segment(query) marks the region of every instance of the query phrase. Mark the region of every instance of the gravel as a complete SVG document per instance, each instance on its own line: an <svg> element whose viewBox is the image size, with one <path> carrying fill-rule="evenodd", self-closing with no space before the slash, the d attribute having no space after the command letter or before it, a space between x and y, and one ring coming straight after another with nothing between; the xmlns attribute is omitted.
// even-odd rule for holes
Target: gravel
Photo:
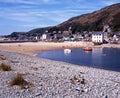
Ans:
<svg viewBox="0 0 120 98"><path fill-rule="evenodd" d="M120 72L111 71L100 69L93 68L75 65L63 62L54 61L41 58L33 57L17 53L12 53L8 52L0 51L0 57L1 55L7 58L6 60L0 60L0 64L3 62L8 64L12 67L13 71L0 71L0 98L120 98ZM26 86L25 89L21 89L20 90L18 86L9 87L9 83L11 79L18 73L22 74L25 80L33 84L33 86Z"/></svg>

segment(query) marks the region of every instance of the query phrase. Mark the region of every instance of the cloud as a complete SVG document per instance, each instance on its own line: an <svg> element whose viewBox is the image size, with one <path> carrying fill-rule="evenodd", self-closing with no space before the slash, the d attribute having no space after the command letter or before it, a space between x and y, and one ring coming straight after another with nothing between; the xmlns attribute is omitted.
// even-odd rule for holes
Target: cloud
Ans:
<svg viewBox="0 0 120 98"><path fill-rule="evenodd" d="M24 10L31 9L35 6L29 5L19 5L20 10L21 9L26 9ZM16 9L19 7L14 7Z"/></svg>
<svg viewBox="0 0 120 98"><path fill-rule="evenodd" d="M84 13L88 10L89 11L88 9L83 9L85 8L79 9L81 8L74 8L72 9L68 8L54 9L48 10L50 9L43 9L35 8L35 9L31 7L27 6L28 8L29 9L24 9L13 7L11 9L3 8L5 9L1 10L0 15L2 15L1 17L3 16L4 18L18 21L19 22L25 22L30 23L37 22L37 23L50 25L52 23L58 24L65 21L70 18L74 16L76 16ZM48 21L48 22L46 21L44 24L44 20L49 20ZM21 7L27 7L25 6L23 6ZM51 22L51 23L49 22L50 20Z"/></svg>
<svg viewBox="0 0 120 98"><path fill-rule="evenodd" d="M91 0L0 0L0 19L1 23L5 29L6 31L6 27L5 25L13 27L13 29L16 29L15 26L18 27L19 27L20 30L24 28L24 29L29 28L43 27L48 26L60 24L60 23L65 21L69 19L70 18L83 14L91 12L97 10L106 6L107 5L109 5L120 2L118 1L120 0L92 0L92 2L89 1Z"/></svg>
<svg viewBox="0 0 120 98"><path fill-rule="evenodd" d="M45 11L44 13L44 11L40 13L36 13L35 15L37 16L37 15L41 17L39 18L44 18L44 19L56 22L58 24L65 21L70 18L74 16L80 15L80 11L81 10L55 10L57 11L52 11L48 12L50 11ZM83 13L83 9L81 12L82 13Z"/></svg>
<svg viewBox="0 0 120 98"><path fill-rule="evenodd" d="M51 1L52 0L41 0L46 3L47 3Z"/></svg>
<svg viewBox="0 0 120 98"><path fill-rule="evenodd" d="M22 13L13 13L8 15L9 17L7 18L18 21L19 22L24 22L31 23L39 21L40 20L35 17L35 16L28 13L24 13L26 12Z"/></svg>
<svg viewBox="0 0 120 98"><path fill-rule="evenodd" d="M39 0L46 4L61 4L62 0Z"/></svg>
<svg viewBox="0 0 120 98"><path fill-rule="evenodd" d="M62 3L64 4L58 4L59 6L59 8L55 9L54 6L50 6L53 8L47 8L47 5L45 8L43 7L40 9L41 5L34 6L35 5L25 5L9 6L11 7L10 9L6 7L1 9L4 9L0 11L0 17L3 17L7 19L14 20L20 22L34 23L35 22L37 23L50 25L54 23L54 24L58 24L67 20L72 17L89 12L94 10L94 9L93 5L92 8L89 8L89 6L92 6L88 3L85 4L87 5L80 5L78 4L82 2L85 0L75 0L77 1L71 0L65 0L67 1L62 0L60 1L63 1L61 2L57 0L35 0L37 1L29 0L30 1L26 0L4 0L5 2L14 3L19 3L30 4L34 4L40 2L40 1L46 4L60 2L58 3ZM47 19L49 21L46 21ZM43 6L45 5L42 5L42 7ZM45 20L46 22L44 23ZM64 3L63 2L64 1Z"/></svg>
<svg viewBox="0 0 120 98"><path fill-rule="evenodd" d="M8 3L19 4L24 4L33 5L46 4L55 4L59 2L60 1L54 0L0 0L0 2Z"/></svg>
<svg viewBox="0 0 120 98"><path fill-rule="evenodd" d="M28 0L30 1L26 0L4 0L0 1L1 2L10 3L23 4L35 4L35 2Z"/></svg>
<svg viewBox="0 0 120 98"><path fill-rule="evenodd" d="M17 10L13 9L15 10L11 9L5 9L0 12L0 17L4 19L4 20L8 20L9 19L11 21L23 22L27 22L30 23L38 21L38 20L34 15L34 14L24 11L19 11L16 9Z"/></svg>
<svg viewBox="0 0 120 98"><path fill-rule="evenodd" d="M111 5L116 3L120 3L120 1L118 0L106 0L102 1L102 3L108 6L109 5Z"/></svg>
<svg viewBox="0 0 120 98"><path fill-rule="evenodd" d="M41 25L39 24L25 24L23 25L19 25L22 27L33 27L31 28L36 27L41 27Z"/></svg>

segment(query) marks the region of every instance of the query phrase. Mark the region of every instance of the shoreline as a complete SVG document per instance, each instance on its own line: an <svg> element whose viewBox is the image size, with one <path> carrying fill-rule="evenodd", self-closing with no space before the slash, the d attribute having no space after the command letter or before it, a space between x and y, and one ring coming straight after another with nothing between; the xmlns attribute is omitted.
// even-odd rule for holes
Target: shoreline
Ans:
<svg viewBox="0 0 120 98"><path fill-rule="evenodd" d="M104 98L108 97L113 98L119 98L120 96L120 72L115 71L96 68L85 66L81 66L65 62L60 61L56 61L43 58L39 58L35 56L35 52L40 51L54 50L58 49L71 48L79 48L87 46L95 47L92 44L86 43L67 42L63 43L58 43L38 42L36 43L14 43L0 44L0 56L3 56L7 59L2 61L0 59L0 64L3 62L10 65L11 66L13 70L12 71L4 72L0 71L0 76L1 74L0 81L0 98L9 98L7 97L11 96L11 98L49 98L84 98L82 97L89 98ZM8 87L9 81L18 73L22 74L25 80L33 84L35 86L26 86L24 90L20 90L18 86ZM120 44L116 47L120 48ZM102 45L101 48L106 46ZM111 48L110 44L109 46L108 44L109 48Z"/></svg>
<svg viewBox="0 0 120 98"><path fill-rule="evenodd" d="M81 48L89 46L89 47L96 48L120 48L120 44L105 44L94 46L93 43L89 42L59 42L61 43L57 42L59 43L53 42L27 42L23 43L4 43L0 44L0 50L7 52L19 53L19 54L31 56L36 58L40 58L42 57L37 57L37 54L35 53L45 51L59 50L69 48L71 49L76 48ZM107 69L99 68L88 66L82 65L83 68L84 67L93 68L97 69L111 71L118 72L120 71L111 70ZM72 64L72 65L81 66L81 65L74 64L68 62L64 62L64 63ZM51 59L43 58L44 59L50 60ZM57 61L59 62L63 62L63 61ZM53 60L51 61L55 61L57 60Z"/></svg>
<svg viewBox="0 0 120 98"><path fill-rule="evenodd" d="M88 69L92 69L90 70L94 69L101 70L105 71L112 72L120 73L119 71L112 70L100 68L88 66L86 65L80 65L67 62L61 61L54 60L45 58L38 57L34 56L39 59L39 58L42 59L53 61L55 62L56 61L57 63L61 63L73 66L86 68Z"/></svg>
<svg viewBox="0 0 120 98"><path fill-rule="evenodd" d="M25 54L32 56L36 56L35 55L34 53L40 51L55 50L59 49L74 48L90 47L95 48L93 47L98 48L106 48L104 47L111 48L120 48L120 44L105 44L98 46L94 46L92 42L63 42L59 43L49 42L27 42L23 43L0 43L0 50L11 52L13 52Z"/></svg>
<svg viewBox="0 0 120 98"><path fill-rule="evenodd" d="M40 58L47 60L53 61L60 62L73 65L74 66L82 67L94 69L97 69L106 71L117 72L119 73L120 71L118 70L109 69L105 68L107 69L101 67L100 69L100 67L96 67L88 65L82 65L71 63L70 62L62 61L51 59L41 57L35 56L38 54L35 54L34 57L40 59L38 58L42 59ZM51 49L50 51L52 51ZM54 50L53 49L53 51L54 51Z"/></svg>
<svg viewBox="0 0 120 98"><path fill-rule="evenodd" d="M4 62L8 63L12 67L13 71L4 72L0 71L0 76L1 74L0 81L0 98L7 98L11 95L11 98L41 98L62 98L84 98L82 97L91 98L96 98L94 97L101 98L105 98L106 96L112 98L119 98L120 96L120 72L113 71L88 67L86 66L79 66L77 65L64 62L50 60L42 58L32 57L34 56L29 56L25 54L0 51L0 55L2 55L7 58L6 59L6 60L0 62ZM25 80L34 84L34 86L32 87L28 87L22 90L21 90L16 86L10 87L9 89L8 84L12 77L18 73L23 74ZM80 81L83 80L84 79L83 85ZM10 61L15 61L13 62Z"/></svg>
<svg viewBox="0 0 120 98"><path fill-rule="evenodd" d="M104 44L96 46L92 45L94 44L90 42L62 42L58 43L52 42L26 42L24 43L4 43L0 44L0 50L3 51L10 52L19 53L25 55L31 56L34 57L40 58L42 57L37 57L37 52L47 51L58 50L69 48L71 49L74 48L81 48L89 46L89 47L96 48L120 48L120 44ZM111 70L107 69L99 68L94 67L94 68L98 69L103 70L114 71L116 70ZM91 67L83 65L84 66L89 68L93 68L93 67ZM60 61L58 62L62 62L64 61ZM64 63L68 63L70 62L66 62ZM82 65L78 65L76 66L80 66ZM54 61L56 60L51 60ZM44 59L46 59L45 57ZM49 60L48 58L47 60ZM70 64L72 64L71 62ZM74 63L73 65L75 65ZM118 72L117 70L116 72Z"/></svg>

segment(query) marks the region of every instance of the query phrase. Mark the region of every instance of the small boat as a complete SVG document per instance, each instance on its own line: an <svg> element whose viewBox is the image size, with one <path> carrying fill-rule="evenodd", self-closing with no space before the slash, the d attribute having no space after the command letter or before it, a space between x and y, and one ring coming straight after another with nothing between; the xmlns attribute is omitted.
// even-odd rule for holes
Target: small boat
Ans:
<svg viewBox="0 0 120 98"><path fill-rule="evenodd" d="M73 51L70 49L64 49L64 53L71 53Z"/></svg>
<svg viewBox="0 0 120 98"><path fill-rule="evenodd" d="M92 48L90 47L86 47L82 49L85 51L92 51Z"/></svg>

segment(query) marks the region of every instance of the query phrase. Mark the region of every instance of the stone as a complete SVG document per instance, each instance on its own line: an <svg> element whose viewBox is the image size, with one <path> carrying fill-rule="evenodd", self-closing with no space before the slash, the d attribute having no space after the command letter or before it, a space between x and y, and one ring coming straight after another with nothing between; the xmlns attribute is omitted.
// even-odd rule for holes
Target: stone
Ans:
<svg viewBox="0 0 120 98"><path fill-rule="evenodd" d="M79 87L77 87L76 90L79 91L82 89Z"/></svg>

